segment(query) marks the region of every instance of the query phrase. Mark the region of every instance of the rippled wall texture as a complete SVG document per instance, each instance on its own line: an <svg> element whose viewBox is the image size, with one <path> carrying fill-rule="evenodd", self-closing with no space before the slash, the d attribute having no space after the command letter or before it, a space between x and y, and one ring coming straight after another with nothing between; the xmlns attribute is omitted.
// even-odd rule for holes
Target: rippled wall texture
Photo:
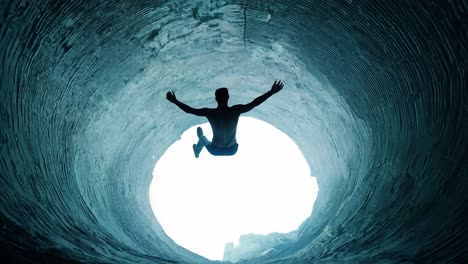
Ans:
<svg viewBox="0 0 468 264"><path fill-rule="evenodd" d="M171 263L204 263L208 261L174 244L163 232L152 212L148 198L148 189L155 163L165 150L188 127L206 120L185 114L165 100L165 91L174 89L179 99L196 107L215 106L213 94L216 87L230 87L232 103L247 102L269 89L274 79L286 80L286 89L250 114L281 128L298 143L318 181L320 192L311 217L300 227L298 238L278 246L268 254L251 259L247 263L377 262L394 263L461 262L467 255L467 226L462 216L467 214L467 189L468 183L467 144L467 2L463 0L432 1L428 0L201 1L85 1L5 0L0 2L0 57L1 63L0 104L1 132L0 189L1 250L4 257L16 258L16 262Z"/></svg>

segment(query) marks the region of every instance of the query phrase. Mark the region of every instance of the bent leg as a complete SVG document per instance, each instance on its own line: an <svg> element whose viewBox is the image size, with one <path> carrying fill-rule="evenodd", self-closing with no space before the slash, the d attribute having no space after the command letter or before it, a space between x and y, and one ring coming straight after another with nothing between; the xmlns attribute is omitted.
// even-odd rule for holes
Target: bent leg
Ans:
<svg viewBox="0 0 468 264"><path fill-rule="evenodd" d="M200 141L205 147L211 144L211 142L204 136L203 131L200 127L197 127L197 135L199 139L199 143L200 145Z"/></svg>
<svg viewBox="0 0 468 264"><path fill-rule="evenodd" d="M193 149L195 157L198 158L200 153L203 148L203 145L199 144L193 144Z"/></svg>
<svg viewBox="0 0 468 264"><path fill-rule="evenodd" d="M209 146L211 143L203 134L203 132L201 128L199 126L197 129L197 135L199 139L197 143L198 144L193 144L193 150L196 158L198 158L200 153L203 149L203 147Z"/></svg>

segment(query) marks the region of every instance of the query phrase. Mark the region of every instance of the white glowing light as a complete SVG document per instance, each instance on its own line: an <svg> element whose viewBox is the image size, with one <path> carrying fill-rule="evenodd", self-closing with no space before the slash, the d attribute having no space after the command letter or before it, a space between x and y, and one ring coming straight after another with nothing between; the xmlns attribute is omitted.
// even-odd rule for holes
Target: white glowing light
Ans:
<svg viewBox="0 0 468 264"><path fill-rule="evenodd" d="M318 187L315 178L311 176L309 167L296 144L284 133L267 123L253 118L241 117L238 125L237 138L240 148L235 156L227 157L213 157L204 149L197 160L192 152L192 144L197 142L196 126L185 131L180 140L171 145L157 163L153 173L154 177L150 187L150 202L156 217L166 233L179 245L208 259L219 260L223 258L225 244L229 242L237 243L241 234L268 234L274 232L286 233L295 230L312 213L312 207L317 195ZM209 140L212 136L209 123L200 125Z"/></svg>

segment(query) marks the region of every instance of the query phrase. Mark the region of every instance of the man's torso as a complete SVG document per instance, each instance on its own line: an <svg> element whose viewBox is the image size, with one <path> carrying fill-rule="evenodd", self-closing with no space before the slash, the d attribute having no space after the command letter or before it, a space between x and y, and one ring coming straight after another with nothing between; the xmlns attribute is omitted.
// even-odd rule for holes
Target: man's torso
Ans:
<svg viewBox="0 0 468 264"><path fill-rule="evenodd" d="M230 147L237 143L236 138L236 134L238 121L240 116L240 112L234 107L227 107L225 108L221 108L209 109L209 110L206 116L212 128L213 133L213 137L212 142L213 146L220 148Z"/></svg>

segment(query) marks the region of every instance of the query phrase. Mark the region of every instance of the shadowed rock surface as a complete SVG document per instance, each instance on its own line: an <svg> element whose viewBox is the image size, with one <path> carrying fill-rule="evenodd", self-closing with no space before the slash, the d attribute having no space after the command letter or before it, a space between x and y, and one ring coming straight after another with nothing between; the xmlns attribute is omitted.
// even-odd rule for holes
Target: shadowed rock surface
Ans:
<svg viewBox="0 0 468 264"><path fill-rule="evenodd" d="M463 216L467 215L468 157L467 55L468 5L464 0L440 1L425 0L397 1L376 0L344 1L80 1L12 0L0 2L0 245L2 257L22 263L206 263L211 262L180 247L164 234L150 207L148 191L155 162L183 131L201 121L197 117L182 114L164 98L167 90L175 90L178 98L194 107L215 106L214 89L225 86L230 88L232 104L249 101L267 90L275 79L285 80L285 89L268 103L251 112L251 116L267 121L288 134L300 147L317 179L320 190L311 217L297 230L297 239L286 241L264 255L254 256L240 263L311 263L315 262L398 263L460 263L468 257L468 232Z"/></svg>

